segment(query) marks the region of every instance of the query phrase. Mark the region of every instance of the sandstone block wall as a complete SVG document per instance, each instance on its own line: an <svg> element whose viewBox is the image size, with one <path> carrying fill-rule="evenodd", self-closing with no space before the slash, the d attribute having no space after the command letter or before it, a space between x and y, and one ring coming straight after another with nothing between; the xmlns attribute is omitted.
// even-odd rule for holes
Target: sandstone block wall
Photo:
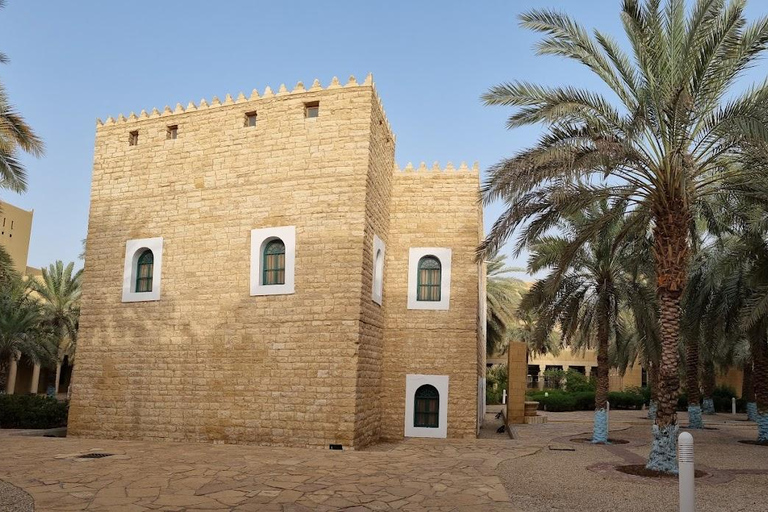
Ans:
<svg viewBox="0 0 768 512"><path fill-rule="evenodd" d="M478 201L479 177L478 169L428 169L424 167L417 169L395 170L393 183L385 297L387 303L383 379L383 437L400 438L404 433L406 374L449 375L448 437L472 437L476 436L478 360L478 302L480 278L478 265L475 261L475 250L480 241L478 224L482 209ZM407 309L408 253L410 247L444 247L452 249L452 271L450 309L441 311Z"/></svg>
<svg viewBox="0 0 768 512"><path fill-rule="evenodd" d="M371 85L351 86L232 101L200 107L104 124L97 131L80 335L69 426L72 435L130 438L160 438L302 445L353 444L358 382L358 342L361 330L360 307L366 237L366 219L373 105L377 103ZM249 293L250 229L296 225L296 294L250 297ZM121 303L122 271L126 239L164 237L162 296L158 302ZM304 102L320 101L319 118L305 119ZM259 118L255 127L245 127L244 114L255 110ZM169 125L178 125L178 139L165 138ZM129 131L139 130L138 145L129 146Z"/></svg>
<svg viewBox="0 0 768 512"><path fill-rule="evenodd" d="M77 366L73 380L68 434L75 436L183 440L358 448L387 437L403 437L406 373L450 375L449 437L474 436L477 410L477 377L482 374L478 268L473 259L482 226L477 169L401 171L394 166L394 138L369 76L364 83L320 85L238 97L117 118L98 125L97 130ZM295 294L250 297L250 230L283 226L296 226ZM454 251L450 311L407 311L408 247L449 246ZM160 301L124 303L121 298L125 249L128 239L163 237L162 282ZM371 300L374 234L386 243L383 305ZM319 101L319 118L306 118L304 106ZM256 126L247 126L246 113L257 114ZM138 145L129 145L130 132L138 132ZM177 127L177 138L168 137L169 127Z"/></svg>

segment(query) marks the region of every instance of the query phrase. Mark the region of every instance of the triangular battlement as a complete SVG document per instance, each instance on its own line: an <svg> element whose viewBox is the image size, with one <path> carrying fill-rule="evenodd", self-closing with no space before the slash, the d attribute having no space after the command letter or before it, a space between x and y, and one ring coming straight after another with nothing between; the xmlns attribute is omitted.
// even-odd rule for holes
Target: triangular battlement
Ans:
<svg viewBox="0 0 768 512"><path fill-rule="evenodd" d="M471 168L463 160L457 168L450 162L447 163L445 167L441 167L439 162L434 162L432 166L428 166L423 160L417 168L410 161L403 169L396 163L393 170L397 173L424 173L428 174L433 173L479 173L479 162L474 162Z"/></svg>
<svg viewBox="0 0 768 512"><path fill-rule="evenodd" d="M120 113L116 119L110 116L103 122L99 117L96 122L97 127L118 124L129 124L149 118L168 117L206 109L211 109L254 101L262 99L277 97L281 98L295 95L313 93L320 91L347 88L369 87L373 89L374 96L386 119L386 115L375 88L372 73L369 73L363 82L359 83L354 76L350 76L346 84L342 85L335 75L327 87L323 87L318 79L314 80L310 88L306 88L300 80L290 92L285 85L281 84L275 94L270 86L266 86L262 95L255 88L248 99L241 91L234 100L231 94L227 93L223 102L217 96L213 96L210 103L203 98L197 105L191 101L184 107L178 102L173 110L167 105L162 112L155 107L149 115L143 109L138 117L133 112L127 117ZM391 126L387 120L387 128L392 132Z"/></svg>

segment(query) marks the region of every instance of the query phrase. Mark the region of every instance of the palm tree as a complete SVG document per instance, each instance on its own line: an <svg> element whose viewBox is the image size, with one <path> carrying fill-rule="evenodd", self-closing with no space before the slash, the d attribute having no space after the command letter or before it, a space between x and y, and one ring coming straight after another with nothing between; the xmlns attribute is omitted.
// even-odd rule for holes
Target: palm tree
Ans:
<svg viewBox="0 0 768 512"><path fill-rule="evenodd" d="M39 296L45 322L58 339L58 356L60 360L65 356L69 356L69 360L73 359L76 345L78 324L80 308L79 301L81 294L81 284L82 270L74 271L74 261L64 266L62 261L57 261L47 269L43 267L40 281L32 281L32 287Z"/></svg>
<svg viewBox="0 0 768 512"><path fill-rule="evenodd" d="M608 443L608 431L606 406L609 388L609 346L634 331L627 314L620 314L621 306L633 296L629 269L635 268L631 244L616 244L616 240L625 227L621 215L612 225L605 226L600 236L583 243L581 237L584 229L589 227L596 219L605 216L610 207L606 201L562 220L558 225L561 235L543 235L530 243L529 272L533 273L548 269L549 275L536 283L521 303L521 309L536 312L539 318L538 333L550 332L556 324L560 326L564 343L578 349L597 347L597 382L593 436L592 443Z"/></svg>
<svg viewBox="0 0 768 512"><path fill-rule="evenodd" d="M43 153L43 143L27 124L23 118L10 104L4 87L0 83L0 188L8 189L18 193L26 191L26 171L18 159L18 151L20 150L38 157ZM8 62L7 56L0 52L0 64ZM0 9L4 8L5 0L0 0Z"/></svg>
<svg viewBox="0 0 768 512"><path fill-rule="evenodd" d="M526 286L523 282L508 275L512 271L517 270L506 266L505 255L494 254L486 263L486 301L487 305L486 316L486 351L487 355L496 354L503 354L506 350L508 341L507 332L516 320L515 312Z"/></svg>
<svg viewBox="0 0 768 512"><path fill-rule="evenodd" d="M516 315L518 319L509 330L508 335L509 341L525 342L527 349L527 358L536 357L540 355L552 354L554 356L558 355L561 348L559 338L554 331L538 328L546 325L538 322L538 317L535 312L529 309L525 310L518 308Z"/></svg>
<svg viewBox="0 0 768 512"><path fill-rule="evenodd" d="M38 365L51 362L54 358L55 346L52 342L51 332L42 327L43 316L41 308L37 301L30 296L31 290L28 282L18 276L7 280L0 287L0 390L5 390L11 360L18 360L21 356L25 356Z"/></svg>
<svg viewBox="0 0 768 512"><path fill-rule="evenodd" d="M524 223L518 242L518 250L550 229L563 217L601 199L629 200L634 214L625 232L651 230L662 349L658 380L658 410L653 431L654 438L647 466L651 470L675 473L677 425L675 410L679 384L680 309L690 255L689 227L708 196L724 193L749 194L765 179L768 109L768 85L754 86L736 97L732 86L745 69L754 65L768 43L768 18L749 25L744 15L744 1L696 0L687 13L685 0L622 0L621 18L633 55L627 55L613 38L596 30L592 36L566 14L548 10L533 10L521 16L523 26L546 35L538 47L538 53L566 57L583 64L603 81L619 101L615 104L599 93L570 86L552 88L523 82L505 83L492 88L482 97L486 104L518 107L507 122L509 128L542 123L547 129L537 145L493 166L483 189L484 202L505 201L506 208L479 249L480 256L496 249ZM609 212L583 233L583 241L591 239L619 213ZM738 165L750 160L750 167Z"/></svg>

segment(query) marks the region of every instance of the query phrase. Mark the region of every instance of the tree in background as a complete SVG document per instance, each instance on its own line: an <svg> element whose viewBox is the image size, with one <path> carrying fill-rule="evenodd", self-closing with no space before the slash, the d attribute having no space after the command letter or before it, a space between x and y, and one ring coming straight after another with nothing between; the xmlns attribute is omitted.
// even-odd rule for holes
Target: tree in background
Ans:
<svg viewBox="0 0 768 512"><path fill-rule="evenodd" d="M506 266L505 255L494 254L486 262L486 300L487 304L486 315L486 353L489 355L505 353L508 345L508 330L516 324L516 309L527 285L523 282L508 275L517 269Z"/></svg>
<svg viewBox="0 0 768 512"><path fill-rule="evenodd" d="M80 307L82 269L74 273L74 261L64 266L62 261L57 261L48 268L43 268L41 280L31 280L31 286L39 296L43 318L43 320L57 339L59 361L66 355L72 361L75 353Z"/></svg>
<svg viewBox="0 0 768 512"><path fill-rule="evenodd" d="M479 249L480 256L493 252L524 223L517 247L523 247L555 226L563 216L574 214L599 200L629 200L635 214L625 230L652 234L655 287L659 310L659 329L662 349L658 374L658 405L647 469L676 473L677 413L681 300L687 280L690 251L689 229L707 197L720 194L764 196L768 140L768 82L735 95L732 86L745 69L753 67L768 45L768 18L749 24L744 15L744 2L696 0L687 11L685 0L623 0L620 15L632 53L628 56L613 38L596 30L592 35L563 12L536 9L521 16L522 26L545 35L537 52L574 59L596 74L619 100L615 103L599 93L570 86L550 87L522 82L499 84L483 96L485 104L517 107L508 121L508 128L542 124L547 128L537 145L492 167L482 193L486 205L501 199L506 208ZM590 241L621 213L611 211L583 233L582 242Z"/></svg>
<svg viewBox="0 0 768 512"><path fill-rule="evenodd" d="M636 267L634 260L637 256L633 251L635 244L618 242L625 228L622 215L614 216L615 222L604 227L600 235L584 242L581 235L596 219L604 217L611 208L625 209L623 202L612 206L605 202L601 202L561 220L557 227L560 234L543 235L530 242L529 273L535 273L545 270L551 271L545 278L537 282L523 298L520 309L537 313L539 320L535 333L540 338L549 333L557 326L561 328L563 343L577 350L595 348L597 352L597 385L595 399L595 413L592 443L608 443L607 403L609 388L609 346L622 343L621 339L635 332L629 308L621 315L621 310L633 296L630 270Z"/></svg>
<svg viewBox="0 0 768 512"><path fill-rule="evenodd" d="M43 318L42 308L35 298L31 296L32 291L28 281L17 275L12 275L8 278L3 280L0 290L0 389L5 391L11 360L19 360L21 356L25 356L35 364L47 364L55 360L56 348L51 330L46 328Z"/></svg>

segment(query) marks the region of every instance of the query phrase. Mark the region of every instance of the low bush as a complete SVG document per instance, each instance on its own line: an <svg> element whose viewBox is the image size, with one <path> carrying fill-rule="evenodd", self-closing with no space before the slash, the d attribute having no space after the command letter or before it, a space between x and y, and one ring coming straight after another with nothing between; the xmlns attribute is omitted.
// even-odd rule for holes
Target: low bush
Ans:
<svg viewBox="0 0 768 512"><path fill-rule="evenodd" d="M35 395L0 395L0 428L43 429L61 427L67 425L68 402L60 402L54 398Z"/></svg>
<svg viewBox="0 0 768 512"><path fill-rule="evenodd" d="M610 392L608 395L608 399L611 409L615 409L617 410L622 409L626 410L633 409L641 409L645 401L644 395L640 391L635 388L630 388L622 392Z"/></svg>

